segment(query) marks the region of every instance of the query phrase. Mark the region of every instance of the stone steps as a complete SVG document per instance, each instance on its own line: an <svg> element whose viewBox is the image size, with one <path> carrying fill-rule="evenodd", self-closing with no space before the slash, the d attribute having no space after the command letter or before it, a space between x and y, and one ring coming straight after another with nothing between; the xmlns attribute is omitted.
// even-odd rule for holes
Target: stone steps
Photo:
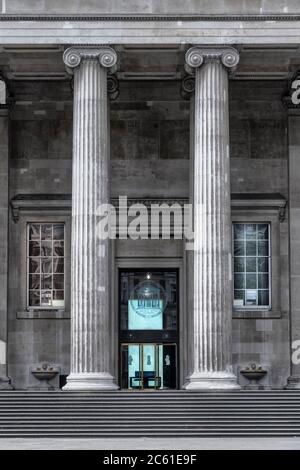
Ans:
<svg viewBox="0 0 300 470"><path fill-rule="evenodd" d="M276 417L281 416L295 418L295 419L300 418L300 413L291 411L288 412L284 411L269 410L258 412L251 411L247 412L221 410L218 412L202 410L196 410L188 413L184 411L176 411L176 416L181 417L199 417L203 416L205 417L209 416L236 417L258 417ZM132 412L108 412L105 410L93 410L92 416L89 411L76 409L64 414L64 418L68 418L88 416L92 419L99 417L104 417L106 420L108 416L113 419L115 416L117 419L121 416L134 416L137 420L141 415L139 409ZM24 416L25 417L33 418L41 416L41 411L34 410L25 408L23 411L6 411L0 413L0 420L3 418L8 417L12 419ZM148 411L147 413L143 412L142 418L146 416L153 418L161 418L161 413ZM61 411L49 409L51 416L57 417L55 416L61 417ZM163 415L174 417L174 410L167 410Z"/></svg>
<svg viewBox="0 0 300 470"><path fill-rule="evenodd" d="M0 391L0 437L119 437L167 437L244 436L270 437L275 436L300 436L300 391L273 391L196 392L178 391L168 392L81 392Z"/></svg>
<svg viewBox="0 0 300 470"><path fill-rule="evenodd" d="M300 418L295 418L291 416L270 416L266 415L265 417L249 416L244 415L240 417L236 416L234 417L218 415L211 416L207 415L199 416L177 416L165 415L162 417L151 417L123 416L110 418L106 416L102 417L92 417L88 415L76 416L72 417L52 416L50 417L44 414L37 418L32 416L22 416L13 418L10 416L0 418L0 427L6 425L14 425L17 423L32 424L32 423L40 425L46 422L53 423L93 423L95 424L100 423L104 424L108 422L112 424L117 423L139 423L151 422L152 424L156 423L158 424L167 422L180 423L218 423L230 423L234 424L241 423L255 423L259 424L270 423L288 423L300 424Z"/></svg>

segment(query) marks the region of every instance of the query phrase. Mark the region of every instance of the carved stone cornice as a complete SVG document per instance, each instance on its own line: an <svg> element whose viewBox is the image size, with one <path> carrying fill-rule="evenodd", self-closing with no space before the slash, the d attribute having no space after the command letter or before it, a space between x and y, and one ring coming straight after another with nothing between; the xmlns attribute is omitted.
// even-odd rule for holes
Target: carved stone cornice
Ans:
<svg viewBox="0 0 300 470"><path fill-rule="evenodd" d="M14 222L18 222L20 216L20 212L48 212L52 212L57 213L61 211L67 212L69 214L71 211L71 194L19 194L12 198L10 202L12 213L12 217Z"/></svg>
<svg viewBox="0 0 300 470"><path fill-rule="evenodd" d="M279 193L231 193L231 211L238 211L245 210L254 211L269 212L271 211L278 214L278 218L279 222L284 222L286 217L287 203L286 198Z"/></svg>
<svg viewBox="0 0 300 470"><path fill-rule="evenodd" d="M110 70L112 73L116 71L116 66L118 57L116 51L112 48L108 46L99 46L95 47L83 46L74 46L66 49L63 55L63 60L65 64L67 71L71 74L73 73L73 69L78 68L82 61L83 60L89 59L94 60L98 60L101 66Z"/></svg>
<svg viewBox="0 0 300 470"><path fill-rule="evenodd" d="M234 48L230 46L220 47L204 47L194 46L187 50L185 57L186 64L185 65L185 69L189 74L193 74L195 69L199 67L204 63L210 61L219 61L227 68L234 70L239 62L239 52Z"/></svg>
<svg viewBox="0 0 300 470"><path fill-rule="evenodd" d="M36 212L67 212L68 214L71 212L72 200L71 194L19 194L10 200L12 212L12 217L15 222L19 222L20 212L25 212L29 213ZM284 196L278 193L231 193L231 211L247 210L252 211L273 211L278 213L278 217L281 222L285 219L287 201ZM177 204L183 207L185 204L189 204L189 199L184 197L154 198L140 198L128 197L126 200L127 209L135 204L143 204L149 210L152 204L165 204L170 205ZM115 207L118 212L119 202L119 198L112 197L109 202Z"/></svg>

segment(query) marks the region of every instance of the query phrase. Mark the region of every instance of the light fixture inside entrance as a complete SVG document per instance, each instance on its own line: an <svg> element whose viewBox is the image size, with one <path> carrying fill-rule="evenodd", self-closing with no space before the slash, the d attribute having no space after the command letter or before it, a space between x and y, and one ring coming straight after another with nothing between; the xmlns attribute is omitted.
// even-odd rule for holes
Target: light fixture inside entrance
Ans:
<svg viewBox="0 0 300 470"><path fill-rule="evenodd" d="M148 280L151 279L151 273L147 273L146 276L146 277Z"/></svg>

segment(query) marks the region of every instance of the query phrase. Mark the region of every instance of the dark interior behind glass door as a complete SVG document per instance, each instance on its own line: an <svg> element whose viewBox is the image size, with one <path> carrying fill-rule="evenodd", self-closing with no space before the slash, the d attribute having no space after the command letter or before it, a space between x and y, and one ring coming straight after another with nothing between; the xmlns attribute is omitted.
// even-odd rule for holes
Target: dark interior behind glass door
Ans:
<svg viewBox="0 0 300 470"><path fill-rule="evenodd" d="M119 296L119 330L121 369L121 388L132 390L147 390L172 389L177 387L178 367L178 308L179 304L178 293L178 270L121 270L120 275Z"/></svg>
<svg viewBox="0 0 300 470"><path fill-rule="evenodd" d="M156 271L147 271L137 270L135 271L121 271L120 276L120 338L121 342L133 341L150 342L158 342L165 341L176 342L178 338L178 274L176 270Z"/></svg>
<svg viewBox="0 0 300 470"><path fill-rule="evenodd" d="M147 390L172 389L176 388L177 357L176 350L176 344L129 343L131 344L121 344L121 388L132 390Z"/></svg>

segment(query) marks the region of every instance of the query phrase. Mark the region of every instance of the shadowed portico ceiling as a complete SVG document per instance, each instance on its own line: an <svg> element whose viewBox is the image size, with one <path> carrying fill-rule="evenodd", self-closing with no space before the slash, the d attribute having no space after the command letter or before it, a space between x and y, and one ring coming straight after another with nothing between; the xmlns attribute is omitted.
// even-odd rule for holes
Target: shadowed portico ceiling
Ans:
<svg viewBox="0 0 300 470"><path fill-rule="evenodd" d="M179 80L186 74L184 70L184 55L188 45L126 45L116 45L116 49L119 53L119 68L117 74L119 80ZM6 45L8 46L0 46L0 73L9 80L68 80L71 78L66 73L62 58L63 51L66 47L58 45L21 46ZM241 80L262 79L272 80L285 79L300 68L300 46L296 44L275 45L250 45L236 46L240 52L240 62L233 78Z"/></svg>

